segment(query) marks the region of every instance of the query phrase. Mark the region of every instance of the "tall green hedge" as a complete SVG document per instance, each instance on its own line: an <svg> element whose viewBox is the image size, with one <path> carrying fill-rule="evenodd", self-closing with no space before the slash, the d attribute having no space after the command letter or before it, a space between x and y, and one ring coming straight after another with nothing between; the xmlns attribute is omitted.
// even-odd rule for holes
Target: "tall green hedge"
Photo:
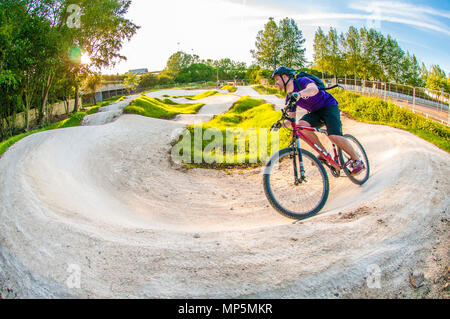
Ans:
<svg viewBox="0 0 450 319"><path fill-rule="evenodd" d="M409 131L447 151L450 152L450 129L449 127L418 115L408 109L400 107L389 101L385 101L377 97L368 97L342 90L335 89L330 92L338 101L340 109L354 119L370 123L387 125Z"/></svg>

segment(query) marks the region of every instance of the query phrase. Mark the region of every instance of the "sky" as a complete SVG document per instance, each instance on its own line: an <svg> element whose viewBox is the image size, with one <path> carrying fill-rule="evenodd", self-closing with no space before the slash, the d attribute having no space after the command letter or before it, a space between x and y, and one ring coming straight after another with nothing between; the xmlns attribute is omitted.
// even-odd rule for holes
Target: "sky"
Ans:
<svg viewBox="0 0 450 319"><path fill-rule="evenodd" d="M255 42L258 31L262 30L271 16L277 22L286 17L294 19L306 40L305 44L307 61L312 61L313 52L313 41L315 32L319 26L326 32L333 26L339 32L346 32L350 26L373 28L386 35L390 35L397 40L402 49L416 55L419 61L428 65L437 64L450 74L450 0L437 1L409 0L393 1L327 0L313 1L289 0L133 0L126 17L141 27L130 41L126 40L120 53L127 57L127 61L120 62L112 68L101 70L105 74L122 74L131 69L146 68L150 71L159 71L165 68L168 58L174 53L180 50L190 54L196 54L202 59L214 59L229 58L235 61L245 62L248 66L254 62L250 50L255 49Z"/></svg>

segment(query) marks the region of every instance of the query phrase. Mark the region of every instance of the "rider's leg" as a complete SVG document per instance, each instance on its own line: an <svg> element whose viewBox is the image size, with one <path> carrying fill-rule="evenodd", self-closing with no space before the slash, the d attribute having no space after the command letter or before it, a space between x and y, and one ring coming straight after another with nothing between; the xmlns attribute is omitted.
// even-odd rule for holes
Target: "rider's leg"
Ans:
<svg viewBox="0 0 450 319"><path fill-rule="evenodd" d="M348 141L347 139L342 136L336 135L328 135L329 139L335 144L342 149L348 154L349 154L354 161L359 160L359 157L354 150L352 146Z"/></svg>
<svg viewBox="0 0 450 319"><path fill-rule="evenodd" d="M326 124L329 138L331 142L335 144L351 156L351 158L355 161L359 160L359 157L354 150L352 146L347 139L342 136L342 124L340 118L340 112L338 106L328 106L324 108L319 112Z"/></svg>
<svg viewBox="0 0 450 319"><path fill-rule="evenodd" d="M326 152L326 149L320 141L316 134L314 132L305 130L302 130L302 133L307 137L315 144L319 146L322 150ZM301 120L297 123L302 126L312 127L310 123L304 120Z"/></svg>

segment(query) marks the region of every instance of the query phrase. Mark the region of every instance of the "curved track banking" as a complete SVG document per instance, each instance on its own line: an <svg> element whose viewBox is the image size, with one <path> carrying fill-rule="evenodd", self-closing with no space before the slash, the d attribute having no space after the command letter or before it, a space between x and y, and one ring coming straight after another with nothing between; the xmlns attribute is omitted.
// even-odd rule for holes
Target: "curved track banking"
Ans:
<svg viewBox="0 0 450 319"><path fill-rule="evenodd" d="M0 287L12 289L20 297L154 298L219 297L307 298L314 297L398 297L439 296L432 282L448 259L449 174L450 170L449 154L407 132L388 127L358 123L344 118L344 130L356 136L364 145L371 161L372 176L365 186L359 188L344 177L336 179L329 174L331 189L327 204L320 214L298 224L277 214L269 205L264 195L260 170L226 172L197 169L188 171L169 163L170 143L185 125L183 121L168 121L123 114L113 123L56 130L32 135L15 144L0 158ZM409 271L420 271L425 274L427 290L415 291L409 284ZM379 271L379 288L368 286L367 280L373 267ZM207 115L209 104L221 110L219 97L211 97L200 101L207 103L202 112ZM74 269L80 270L80 287L74 279ZM240 88L241 94L253 94L250 88ZM231 106L230 96L224 96L224 105ZM151 95L168 94L162 91Z"/></svg>

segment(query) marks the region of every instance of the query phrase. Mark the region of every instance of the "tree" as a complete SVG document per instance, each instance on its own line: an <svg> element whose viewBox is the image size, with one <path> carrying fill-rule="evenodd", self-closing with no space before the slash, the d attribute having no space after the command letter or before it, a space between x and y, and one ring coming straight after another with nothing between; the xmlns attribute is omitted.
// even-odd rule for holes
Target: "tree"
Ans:
<svg viewBox="0 0 450 319"><path fill-rule="evenodd" d="M163 70L158 76L158 83L162 85L172 84L175 83L175 82L172 76L167 73L167 70Z"/></svg>
<svg viewBox="0 0 450 319"><path fill-rule="evenodd" d="M178 51L170 56L167 62L165 70L165 75L177 81L182 83L191 82L191 76L185 72L193 63L197 63L200 61L199 56L195 55L191 55L181 51Z"/></svg>
<svg viewBox="0 0 450 319"><path fill-rule="evenodd" d="M319 27L315 34L314 41L314 63L316 67L320 70L322 74L322 78L327 66L327 56L329 52L329 47L328 40L323 31L320 27Z"/></svg>
<svg viewBox="0 0 450 319"><path fill-rule="evenodd" d="M108 66L113 66L117 61L127 59L119 54L124 39L130 39L135 34L138 27L123 17L127 12L131 2L122 0L79 0L75 1L59 0L47 0L45 1L28 1L28 11L37 16L50 25L48 36L48 43L57 48L49 53L45 60L46 70L44 77L44 88L40 116L40 122L42 122L42 112L47 102L49 91L55 77L56 69L68 49L81 49L88 53L92 62L92 67L98 69ZM73 3L80 7L80 27L73 27L67 23L71 13L68 9ZM76 104L78 94L79 84L75 88ZM72 68L72 71L81 70L78 68ZM73 76L78 79L78 74Z"/></svg>
<svg viewBox="0 0 450 319"><path fill-rule="evenodd" d="M201 63L193 63L187 68L183 70L183 73L187 73L190 77L190 81L194 82L205 81L213 81L216 73L214 67Z"/></svg>
<svg viewBox="0 0 450 319"><path fill-rule="evenodd" d="M392 37L388 35L386 39L386 42L384 54L384 63L383 67L386 74L387 79L392 80L399 82L400 78L400 71L401 67L400 63L405 55L403 50L399 46L396 40L392 39Z"/></svg>
<svg viewBox="0 0 450 319"><path fill-rule="evenodd" d="M189 67L193 62L194 58L189 54L185 53L181 51L178 51L170 56L167 62L167 64L166 69L173 72L175 74L182 71L181 70Z"/></svg>
<svg viewBox="0 0 450 319"><path fill-rule="evenodd" d="M296 69L304 67L306 62L305 53L306 49L303 46L306 40L303 38L302 31L298 29L296 22L292 19L286 18L280 21L279 32L280 32L281 42L280 65L281 65Z"/></svg>
<svg viewBox="0 0 450 319"><path fill-rule="evenodd" d="M411 55L408 51L405 57L402 59L401 64L401 83L410 85L415 86L419 86L423 85L423 84L420 78L420 69L418 61L415 55Z"/></svg>
<svg viewBox="0 0 450 319"><path fill-rule="evenodd" d="M103 81L102 76L99 74L95 73L90 75L86 78L84 85L85 90L90 93L93 94L94 101L94 105L98 104L97 103L96 97L96 93L99 87L102 85Z"/></svg>
<svg viewBox="0 0 450 319"><path fill-rule="evenodd" d="M66 100L74 93L76 100L75 111L78 107L78 89L89 70L78 61L82 51L87 52L91 58L93 68L115 65L116 60L126 59L119 54L124 38L130 39L138 27L123 17L132 2L121 0L2 0L0 5L0 137L5 138L4 119L11 122L16 112L29 109L38 105L39 115L39 123L43 124L47 114L47 104L59 100ZM76 4L81 9L79 16L82 27L71 27L68 22L71 14L68 6ZM10 129L6 134L12 134Z"/></svg>
<svg viewBox="0 0 450 319"><path fill-rule="evenodd" d="M335 28L330 28L326 41L328 54L325 55L325 68L329 73L333 74L335 78L343 71L343 54L340 45L339 37Z"/></svg>
<svg viewBox="0 0 450 319"><path fill-rule="evenodd" d="M383 67L384 66L385 46L386 40L384 36L380 33L372 29L369 31L374 34L374 40L375 38L374 46L376 61L374 61L375 65L375 72L373 75L374 78L383 81L387 81L387 77L385 71Z"/></svg>
<svg viewBox="0 0 450 319"><path fill-rule="evenodd" d="M360 63L359 73L364 80L369 79L375 79L377 76L377 70L378 66L377 59L375 43L376 41L376 36L373 29L370 31L365 28L360 28L361 52L361 58Z"/></svg>
<svg viewBox="0 0 450 319"><path fill-rule="evenodd" d="M281 49L282 39L280 34L279 29L273 17L269 18L269 22L265 24L264 29L258 32L255 44L257 50L251 50L252 55L255 60L259 64L263 67L271 69L275 68L280 65Z"/></svg>
<svg viewBox="0 0 450 319"><path fill-rule="evenodd" d="M420 70L420 74L421 86L425 86L427 81L428 75L429 73L427 68L425 64L425 63L422 62L421 68Z"/></svg>
<svg viewBox="0 0 450 319"><path fill-rule="evenodd" d="M345 63L348 68L347 70L354 75L355 82L356 84L356 78L362 63L361 45L361 41L359 31L354 27L350 27L346 35L346 39L344 45L344 49Z"/></svg>
<svg viewBox="0 0 450 319"><path fill-rule="evenodd" d="M446 78L446 74L444 70L441 69L439 65L432 65L428 73L426 88L441 91L442 88L445 92L446 92L450 93L449 79Z"/></svg>
<svg viewBox="0 0 450 319"><path fill-rule="evenodd" d="M158 83L158 79L156 75L151 73L147 73L147 74L141 76L140 82L138 87L142 89L148 89L148 88L156 86Z"/></svg>
<svg viewBox="0 0 450 319"><path fill-rule="evenodd" d="M130 93L132 93L138 86L140 81L140 77L136 74L130 73L132 72L128 72L125 74L125 78L123 84L125 89Z"/></svg>

